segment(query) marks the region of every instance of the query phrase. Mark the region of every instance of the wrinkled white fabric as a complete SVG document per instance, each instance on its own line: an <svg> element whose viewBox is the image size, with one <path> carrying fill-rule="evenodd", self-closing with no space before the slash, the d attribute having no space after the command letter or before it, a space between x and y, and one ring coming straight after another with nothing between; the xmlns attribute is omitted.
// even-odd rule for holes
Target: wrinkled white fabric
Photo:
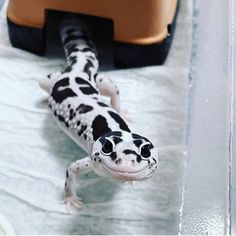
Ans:
<svg viewBox="0 0 236 236"><path fill-rule="evenodd" d="M63 56L54 57L50 56L40 57L11 46L9 42L6 20L6 4L1 13L0 20L0 165L0 212L4 214L13 226L17 234L178 234L179 214L181 203L182 180L184 165L187 90L190 31L191 26L190 1L184 0L181 5L175 36L169 56L165 65L134 69L118 70L104 72L111 77L120 89L122 108L128 111L135 121L131 126L132 130L150 138L158 148L160 164L157 172L153 178L145 182L137 183L133 186L97 176L92 173L82 177L78 181L78 193L83 198L85 205L84 209L73 214L68 214L62 204L65 170L73 160L84 157L85 153L59 129L43 102L47 95L38 87L38 81L43 78L49 73L60 69L66 64Z"/></svg>

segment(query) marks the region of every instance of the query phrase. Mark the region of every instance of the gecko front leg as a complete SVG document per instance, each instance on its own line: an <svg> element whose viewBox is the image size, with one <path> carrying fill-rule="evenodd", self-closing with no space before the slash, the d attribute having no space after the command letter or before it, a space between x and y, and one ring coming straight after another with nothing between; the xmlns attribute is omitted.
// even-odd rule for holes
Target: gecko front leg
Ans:
<svg viewBox="0 0 236 236"><path fill-rule="evenodd" d="M111 105L125 120L129 122L133 122L133 120L129 115L128 113L121 110L120 107L120 96L118 88L109 77L107 77L102 74L97 74L95 77L96 85L101 95L105 96L110 97L111 101Z"/></svg>
<svg viewBox="0 0 236 236"><path fill-rule="evenodd" d="M112 81L110 78L106 77L105 76L101 74L97 74L96 79L95 77L96 84L98 89L101 94L101 95L106 96L111 98L111 106L118 112L120 112L120 102L119 91L117 87Z"/></svg>
<svg viewBox="0 0 236 236"><path fill-rule="evenodd" d="M87 157L83 159L79 160L78 160L72 163L66 172L65 189L65 203L67 208L69 209L72 205L78 208L81 208L82 204L82 203L76 193L76 179L77 175L81 174L85 174L91 171L91 160L90 156Z"/></svg>

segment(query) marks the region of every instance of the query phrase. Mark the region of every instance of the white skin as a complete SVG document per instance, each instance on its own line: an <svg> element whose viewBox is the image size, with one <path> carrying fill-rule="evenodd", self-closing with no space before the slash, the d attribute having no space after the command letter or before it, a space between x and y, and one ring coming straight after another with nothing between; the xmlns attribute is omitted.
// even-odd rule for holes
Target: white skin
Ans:
<svg viewBox="0 0 236 236"><path fill-rule="evenodd" d="M52 110L63 109L69 105L72 107L75 102L77 106L84 103L93 107L92 111L87 115L76 114L75 119L81 123L80 117L83 117L87 129L90 130L89 124L86 118L93 119L100 114L105 119L108 126L111 130L110 134L105 132L96 140L83 139L75 135L71 130L71 125L66 130L64 125L63 130L77 143L87 151L88 156L72 163L66 172L65 189L65 204L69 209L72 205L79 208L82 204L80 199L76 194L76 179L78 175L84 174L93 171L99 175L125 181L141 181L150 178L156 170L158 163L156 150L149 140L144 137L123 130L119 127L123 121L119 118L121 123L117 122L109 115L109 111L120 113L120 101L119 92L116 85L110 79L97 72L98 66L98 62L94 52L95 48L90 40L84 40L79 37L83 36L84 25L79 21L70 21L66 22L67 26L63 26L61 32L62 39L67 57L68 67L64 72L57 72L50 75L45 79L40 81L40 85L50 96L51 102ZM68 99L56 104L53 100L52 92L55 84L65 78L69 78L66 87L58 87L56 92L59 92L66 88L70 88L76 93L78 93L76 97ZM99 93L96 98L97 100L93 99L94 95L87 95L77 89L91 86L97 89ZM111 97L111 103L110 108L105 108L96 104L101 100L100 95ZM63 121L67 119L66 114L67 110L63 110L60 115L63 119ZM81 78L82 84L76 84L75 80L76 76ZM70 41L66 40L70 36L77 36L77 38ZM85 70L89 60L92 64L89 69ZM74 51L70 52L68 48L74 45ZM91 131L87 131L87 137L91 137ZM81 51L89 48L93 50ZM68 31L73 31L73 33L68 33Z"/></svg>

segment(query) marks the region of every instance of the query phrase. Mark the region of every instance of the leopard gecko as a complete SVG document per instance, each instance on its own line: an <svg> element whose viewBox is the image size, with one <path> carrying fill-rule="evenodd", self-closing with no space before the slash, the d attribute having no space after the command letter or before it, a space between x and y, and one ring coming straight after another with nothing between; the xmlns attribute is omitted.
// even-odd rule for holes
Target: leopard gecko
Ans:
<svg viewBox="0 0 236 236"><path fill-rule="evenodd" d="M82 203L76 193L76 176L79 174L84 174L93 170L96 174L117 179L124 181L141 181L151 177L157 168L158 164L157 151L153 144L145 137L132 132L125 121L120 114L120 105L119 92L117 86L108 78L98 72L98 60L96 48L91 39L90 33L85 22L78 19L71 18L63 20L61 27L60 34L67 60L68 66L63 72L55 72L40 82L40 86L49 94L48 103L50 109L56 121L63 130L66 133L81 147L88 153L87 157L78 160L72 163L66 172L65 189L65 202L68 207L72 206L80 207ZM105 102L103 96L107 96L111 98L111 104Z"/></svg>

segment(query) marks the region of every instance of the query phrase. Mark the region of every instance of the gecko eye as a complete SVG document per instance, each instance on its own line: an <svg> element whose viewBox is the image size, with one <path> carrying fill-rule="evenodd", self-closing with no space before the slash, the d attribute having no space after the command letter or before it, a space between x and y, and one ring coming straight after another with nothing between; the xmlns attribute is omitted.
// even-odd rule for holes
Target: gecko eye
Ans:
<svg viewBox="0 0 236 236"><path fill-rule="evenodd" d="M113 151L114 143L111 139L106 138L105 141L105 142L102 147L102 152L104 155L108 155Z"/></svg>
<svg viewBox="0 0 236 236"><path fill-rule="evenodd" d="M146 144L142 146L141 149L141 156L145 158L151 157L149 156L151 155L150 148L150 144Z"/></svg>

